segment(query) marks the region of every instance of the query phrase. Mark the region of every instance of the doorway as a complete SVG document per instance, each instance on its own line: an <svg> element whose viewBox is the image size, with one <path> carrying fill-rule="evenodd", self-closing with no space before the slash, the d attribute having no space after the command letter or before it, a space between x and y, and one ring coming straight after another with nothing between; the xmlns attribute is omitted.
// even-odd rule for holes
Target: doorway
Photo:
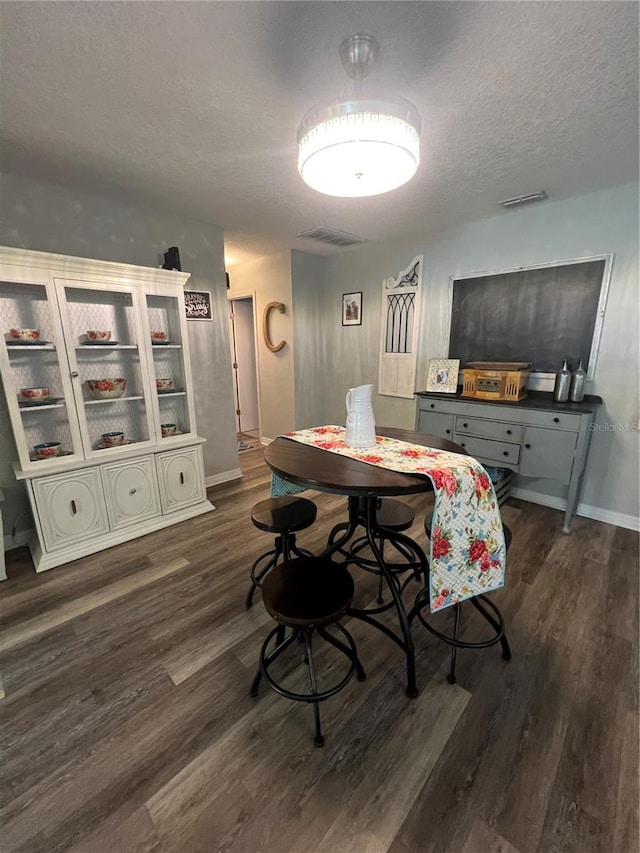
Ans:
<svg viewBox="0 0 640 853"><path fill-rule="evenodd" d="M256 331L253 295L243 295L229 299L229 321L232 371L236 409L236 427L239 449L243 449L247 439L260 439L260 427L257 362L256 351Z"/></svg>

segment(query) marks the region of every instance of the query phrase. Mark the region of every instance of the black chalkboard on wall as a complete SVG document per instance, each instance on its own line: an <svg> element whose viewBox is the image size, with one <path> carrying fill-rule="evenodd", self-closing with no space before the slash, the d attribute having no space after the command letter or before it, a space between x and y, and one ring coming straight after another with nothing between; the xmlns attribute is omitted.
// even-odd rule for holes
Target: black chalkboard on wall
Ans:
<svg viewBox="0 0 640 853"><path fill-rule="evenodd" d="M471 361L529 361L533 363L532 371L548 373L558 371L565 356L575 368L582 357L587 368L601 305L601 296L604 280L606 259L588 261L463 278L453 280L452 309L449 349L449 358L459 358L462 366Z"/></svg>

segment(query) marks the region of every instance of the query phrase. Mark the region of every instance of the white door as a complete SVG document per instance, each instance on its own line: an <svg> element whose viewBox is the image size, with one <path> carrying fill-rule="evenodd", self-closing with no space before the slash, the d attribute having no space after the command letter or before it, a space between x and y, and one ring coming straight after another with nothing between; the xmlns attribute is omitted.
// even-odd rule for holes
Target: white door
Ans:
<svg viewBox="0 0 640 853"><path fill-rule="evenodd" d="M242 433L259 430L259 414L254 324L253 300L249 298L240 298L230 301L231 314L230 333L232 353L232 360L236 398L236 409L237 431Z"/></svg>

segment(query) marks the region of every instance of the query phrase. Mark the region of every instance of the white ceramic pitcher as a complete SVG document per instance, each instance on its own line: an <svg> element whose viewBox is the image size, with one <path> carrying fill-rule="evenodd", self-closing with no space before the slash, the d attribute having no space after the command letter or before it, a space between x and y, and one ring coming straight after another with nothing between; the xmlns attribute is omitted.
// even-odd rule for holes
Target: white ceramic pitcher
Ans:
<svg viewBox="0 0 640 853"><path fill-rule="evenodd" d="M368 384L349 389L346 396L346 404L347 412L345 442L352 447L361 448L368 448L374 446L376 442L375 424L372 401L373 384Z"/></svg>

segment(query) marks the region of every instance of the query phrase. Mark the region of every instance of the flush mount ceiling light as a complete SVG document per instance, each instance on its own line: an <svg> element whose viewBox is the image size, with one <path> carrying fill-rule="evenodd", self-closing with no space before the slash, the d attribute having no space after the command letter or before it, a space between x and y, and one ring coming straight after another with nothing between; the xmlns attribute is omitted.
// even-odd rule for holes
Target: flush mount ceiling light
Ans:
<svg viewBox="0 0 640 853"><path fill-rule="evenodd" d="M346 72L354 81L355 94L352 99L313 109L306 114L298 131L298 169L304 181L312 188L327 195L343 197L365 197L385 193L404 184L412 178L419 166L420 116L414 105L402 98L384 99L361 98L361 80L370 71L379 50L378 42L371 36L360 34L346 38L340 46L340 55Z"/></svg>

